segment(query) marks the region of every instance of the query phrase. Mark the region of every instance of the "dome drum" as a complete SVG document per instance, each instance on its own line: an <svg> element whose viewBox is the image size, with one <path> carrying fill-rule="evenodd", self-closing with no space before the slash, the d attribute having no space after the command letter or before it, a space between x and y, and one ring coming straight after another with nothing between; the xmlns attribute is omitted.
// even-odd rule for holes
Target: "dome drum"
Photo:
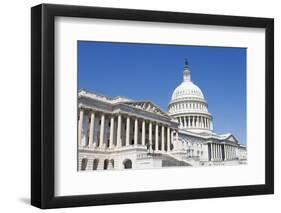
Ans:
<svg viewBox="0 0 281 213"><path fill-rule="evenodd" d="M196 114L198 115L185 115L174 117L178 120L179 126L180 129L191 130L196 132L205 131L211 131L213 130L212 117L210 116L200 115Z"/></svg>
<svg viewBox="0 0 281 213"><path fill-rule="evenodd" d="M174 115L180 113L182 113L187 112L185 113L196 112L205 114L209 114L208 111L208 106L206 102L182 101L170 104L169 105L169 111L170 115Z"/></svg>

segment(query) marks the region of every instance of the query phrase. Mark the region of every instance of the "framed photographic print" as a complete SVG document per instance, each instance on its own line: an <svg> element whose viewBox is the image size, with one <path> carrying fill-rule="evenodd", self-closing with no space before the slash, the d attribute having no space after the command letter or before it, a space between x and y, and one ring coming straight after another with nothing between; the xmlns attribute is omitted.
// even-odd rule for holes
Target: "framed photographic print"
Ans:
<svg viewBox="0 0 281 213"><path fill-rule="evenodd" d="M274 188L274 20L269 18L246 17L107 8L43 4L31 8L31 59L32 130L31 151L31 204L41 208L51 208L144 202L266 194L273 194Z"/></svg>

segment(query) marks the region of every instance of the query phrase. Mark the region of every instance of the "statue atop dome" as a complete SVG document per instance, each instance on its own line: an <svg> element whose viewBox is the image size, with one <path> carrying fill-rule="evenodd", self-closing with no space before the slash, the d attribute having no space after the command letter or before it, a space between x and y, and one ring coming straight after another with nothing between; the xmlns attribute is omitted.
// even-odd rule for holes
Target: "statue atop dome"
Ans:
<svg viewBox="0 0 281 213"><path fill-rule="evenodd" d="M185 67L188 68L188 61L186 57L185 60Z"/></svg>
<svg viewBox="0 0 281 213"><path fill-rule="evenodd" d="M189 67L187 58L185 58L185 62L184 71L183 80L186 81L191 81L191 79Z"/></svg>

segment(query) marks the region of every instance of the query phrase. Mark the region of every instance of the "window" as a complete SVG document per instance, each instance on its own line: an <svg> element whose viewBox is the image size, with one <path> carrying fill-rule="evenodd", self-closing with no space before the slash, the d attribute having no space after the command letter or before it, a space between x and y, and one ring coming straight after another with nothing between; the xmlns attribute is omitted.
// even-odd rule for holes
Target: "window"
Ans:
<svg viewBox="0 0 281 213"><path fill-rule="evenodd" d="M124 170L125 169L131 169L132 167L132 161L129 159L127 159L123 161Z"/></svg>
<svg viewBox="0 0 281 213"><path fill-rule="evenodd" d="M88 160L87 158L83 158L81 164L81 170L86 170L87 166Z"/></svg>
<svg viewBox="0 0 281 213"><path fill-rule="evenodd" d="M93 170L97 170L99 161L99 159L94 159L93 164Z"/></svg>
<svg viewBox="0 0 281 213"><path fill-rule="evenodd" d="M109 160L107 159L105 160L104 161L104 170L107 170L108 168Z"/></svg>

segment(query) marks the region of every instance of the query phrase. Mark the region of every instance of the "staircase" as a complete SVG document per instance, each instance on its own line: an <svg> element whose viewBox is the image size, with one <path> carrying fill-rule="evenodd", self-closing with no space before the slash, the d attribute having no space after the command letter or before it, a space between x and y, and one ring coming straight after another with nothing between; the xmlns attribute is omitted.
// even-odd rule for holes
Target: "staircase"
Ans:
<svg viewBox="0 0 281 213"><path fill-rule="evenodd" d="M183 159L176 156L171 153L162 153L163 156L166 156L170 158L171 159L173 159L173 161L179 162L180 165L178 166L200 166L200 162L199 158L191 158Z"/></svg>
<svg viewBox="0 0 281 213"><path fill-rule="evenodd" d="M176 166L193 166L188 161L181 159L178 158L169 153L162 153L162 165L163 167Z"/></svg>

